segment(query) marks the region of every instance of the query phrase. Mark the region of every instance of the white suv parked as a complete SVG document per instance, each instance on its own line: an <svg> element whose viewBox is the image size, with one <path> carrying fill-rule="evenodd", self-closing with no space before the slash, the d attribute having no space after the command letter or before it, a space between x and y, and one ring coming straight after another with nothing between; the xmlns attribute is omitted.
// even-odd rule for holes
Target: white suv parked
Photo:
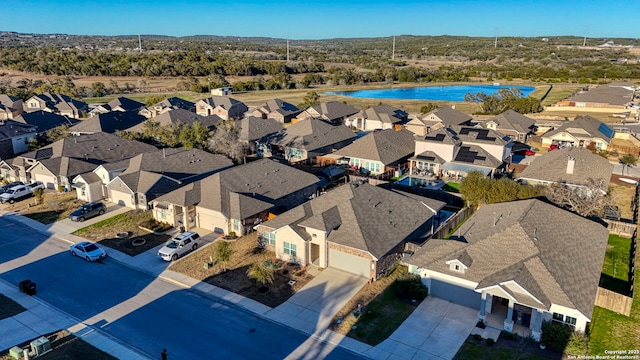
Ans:
<svg viewBox="0 0 640 360"><path fill-rule="evenodd" d="M200 241L200 237L198 233L191 231L187 231L176 236L167 242L158 252L158 256L160 256L163 260L168 261L177 260L181 256L186 253L190 251L195 251L198 246Z"/></svg>

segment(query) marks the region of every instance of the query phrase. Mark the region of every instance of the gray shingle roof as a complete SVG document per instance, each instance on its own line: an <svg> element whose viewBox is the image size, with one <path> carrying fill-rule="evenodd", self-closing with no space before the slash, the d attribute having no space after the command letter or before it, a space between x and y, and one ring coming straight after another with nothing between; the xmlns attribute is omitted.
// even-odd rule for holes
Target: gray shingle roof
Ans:
<svg viewBox="0 0 640 360"><path fill-rule="evenodd" d="M400 161L405 159L413 154L415 149L415 139L413 135L410 131L404 130L396 131L392 129L379 131L370 133L358 139L351 144L337 151L333 154L347 157L351 157L370 160L379 161L386 165L394 165Z"/></svg>
<svg viewBox="0 0 640 360"><path fill-rule="evenodd" d="M47 131L56 127L64 125L71 126L77 123L77 120L68 118L68 117L40 110L36 111L22 114L13 119L14 121L22 123L36 126L38 133L43 133Z"/></svg>
<svg viewBox="0 0 640 360"><path fill-rule="evenodd" d="M394 124L401 123L407 120L408 114L402 110L391 107L390 105L384 104L368 108L348 117L349 118L361 118L381 121L383 123Z"/></svg>
<svg viewBox="0 0 640 360"><path fill-rule="evenodd" d="M351 183L340 187L291 210L263 224L268 227L279 228L286 226L297 227L307 227L330 232L327 238L328 241L368 252L377 258L381 258L401 243L423 235L425 225L434 213L426 207L420 199L400 192L386 190L366 183L364 184ZM434 200L429 200L438 210L445 204Z"/></svg>
<svg viewBox="0 0 640 360"><path fill-rule="evenodd" d="M556 150L552 151L535 158L528 167L523 170L519 178L545 182L562 183L573 185L588 185L590 179L603 181L604 186L608 186L614 166L606 159L584 148L568 147ZM572 174L567 173L567 166L570 158L576 159Z"/></svg>
<svg viewBox="0 0 640 360"><path fill-rule="evenodd" d="M510 130L525 134L531 132L535 125L535 121L512 110L508 110L488 120L487 119L487 123L491 121L497 123L497 131L504 130Z"/></svg>
<svg viewBox="0 0 640 360"><path fill-rule="evenodd" d="M146 120L146 118L134 111L127 111L123 112L119 111L112 111L107 113L99 114L88 119L82 121L71 127L69 132L76 133L95 133L99 132L114 133L119 130L125 130L142 123Z"/></svg>
<svg viewBox="0 0 640 360"><path fill-rule="evenodd" d="M276 201L288 195L318 183L319 179L313 175L269 159L263 159L224 170L192 184L178 189L159 198L156 200L182 205L197 205L204 208L219 211L229 218L244 219L265 210L271 209Z"/></svg>
<svg viewBox="0 0 640 360"><path fill-rule="evenodd" d="M608 239L608 231L602 225L538 200L532 199L483 206L456 231L452 240L430 240L410 258L409 263L424 268L479 283L476 289L500 284L506 281L514 280L541 301L548 308L553 303L577 309L587 317L591 317ZM452 272L445 263L464 249L473 261L465 273Z"/></svg>
<svg viewBox="0 0 640 360"><path fill-rule="evenodd" d="M632 101L634 92L635 91L618 86L601 85L582 93L569 97L568 100L576 102L582 102L603 103L613 105L627 105Z"/></svg>
<svg viewBox="0 0 640 360"><path fill-rule="evenodd" d="M12 120L5 120L0 123L0 141L11 138L20 136L36 132L37 126L14 121Z"/></svg>
<svg viewBox="0 0 640 360"><path fill-rule="evenodd" d="M567 132L579 139L583 139L587 140L595 138L600 138L608 144L613 136L614 132L609 126L598 120L588 115L584 115L579 117L572 121L567 122L557 129L550 131L542 135L543 138L548 138L558 133Z"/></svg>
<svg viewBox="0 0 640 360"><path fill-rule="evenodd" d="M281 123L274 119L268 118L264 119L256 117L249 116L235 122L236 126L240 129L239 139L246 142L255 141L269 135L277 133L283 130L284 128Z"/></svg>
<svg viewBox="0 0 640 360"><path fill-rule="evenodd" d="M283 115L288 115L297 114L303 111L293 104L292 104L276 98L268 101L265 103L259 106L255 109L266 116L273 112L277 111Z"/></svg>
<svg viewBox="0 0 640 360"><path fill-rule="evenodd" d="M282 146L301 149L311 151L352 139L355 139L355 133L345 126L339 125L333 125L329 122L318 119L307 119L300 121L269 137L265 138L265 142Z"/></svg>
<svg viewBox="0 0 640 360"><path fill-rule="evenodd" d="M175 109L166 112L126 129L127 131L142 132L145 130L145 125L146 121L152 121L157 123L162 126L167 126L173 124L193 125L196 121L200 123L211 130L213 130L221 119L218 115L202 116L195 114L197 113L182 109Z"/></svg>
<svg viewBox="0 0 640 360"><path fill-rule="evenodd" d="M236 107L245 110L241 110L242 114L243 113L248 110L247 106L242 102L227 96L213 96L200 100L214 108L220 106L227 110L229 110Z"/></svg>
<svg viewBox="0 0 640 360"><path fill-rule="evenodd" d="M107 104L111 110L116 109L114 108L119 107L126 111L138 111L146 105L142 103L125 97L118 97L107 103Z"/></svg>
<svg viewBox="0 0 640 360"><path fill-rule="evenodd" d="M451 106L445 106L433 110L430 112L419 117L422 121L433 121L433 120L442 122L446 126L454 126L466 124L472 120L472 117L457 110L452 108ZM434 117L434 119L430 118Z"/></svg>
<svg viewBox="0 0 640 360"><path fill-rule="evenodd" d="M340 119L345 118L358 112L358 109L338 101L328 101L315 106L313 106L306 110L311 116L315 116L320 117L328 121L334 121Z"/></svg>

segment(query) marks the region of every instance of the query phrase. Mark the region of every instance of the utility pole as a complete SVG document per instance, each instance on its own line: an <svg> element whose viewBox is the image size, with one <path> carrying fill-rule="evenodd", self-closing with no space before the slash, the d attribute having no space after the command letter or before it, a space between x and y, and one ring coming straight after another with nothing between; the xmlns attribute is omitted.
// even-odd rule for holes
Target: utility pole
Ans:
<svg viewBox="0 0 640 360"><path fill-rule="evenodd" d="M395 36L393 36L392 51L392 60L396 59L395 58Z"/></svg>
<svg viewBox="0 0 640 360"><path fill-rule="evenodd" d="M287 64L290 60L289 54L289 39L287 39Z"/></svg>
<svg viewBox="0 0 640 360"><path fill-rule="evenodd" d="M139 45L139 52L142 52L141 37L142 36L138 35Z"/></svg>

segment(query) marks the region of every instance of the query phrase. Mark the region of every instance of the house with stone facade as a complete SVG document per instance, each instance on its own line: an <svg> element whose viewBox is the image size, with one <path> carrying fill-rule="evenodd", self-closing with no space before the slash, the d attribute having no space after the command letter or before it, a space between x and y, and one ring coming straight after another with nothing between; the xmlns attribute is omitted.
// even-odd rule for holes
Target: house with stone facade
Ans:
<svg viewBox="0 0 640 360"><path fill-rule="evenodd" d="M276 98L268 101L265 103L247 112L246 116L249 117L251 116L265 119L269 118L274 119L283 124L286 123L290 123L295 117L303 111L298 107L288 102Z"/></svg>
<svg viewBox="0 0 640 360"><path fill-rule="evenodd" d="M248 107L242 102L227 96L213 96L200 100L195 105L197 114L203 116L216 115L225 120L232 119L241 119L248 110Z"/></svg>
<svg viewBox="0 0 640 360"><path fill-rule="evenodd" d="M12 119L23 113L23 101L19 98L5 94L0 94L0 120Z"/></svg>
<svg viewBox="0 0 640 360"><path fill-rule="evenodd" d="M458 126L468 126L472 125L472 117L450 106L445 106L433 110L423 115L421 115L411 120L405 124L405 128L410 131L419 136L424 136L435 130L443 128Z"/></svg>
<svg viewBox="0 0 640 360"><path fill-rule="evenodd" d="M155 104L147 107L140 110L139 113L147 118L152 118L159 115L169 111L177 109L181 109L195 113L195 103L176 97L170 97Z"/></svg>
<svg viewBox="0 0 640 360"><path fill-rule="evenodd" d="M312 264L321 268L332 267L371 279L377 279L399 262L408 240L420 242L432 234L435 226L434 221L445 204L436 200L385 189L361 182L353 182L331 191L257 226L260 243L273 250L280 260L307 265Z"/></svg>
<svg viewBox="0 0 640 360"><path fill-rule="evenodd" d="M343 124L356 130L367 131L379 129L400 129L404 123L408 122L408 115L405 111L395 108L389 105L383 104L368 108L346 118Z"/></svg>
<svg viewBox="0 0 640 360"><path fill-rule="evenodd" d="M307 108L297 116L297 120L299 121L307 119L321 119L336 125L342 125L347 117L357 113L359 109L348 105L338 101L329 101Z"/></svg>
<svg viewBox="0 0 640 360"><path fill-rule="evenodd" d="M529 136L534 134L536 129L535 122L534 120L518 113L512 110L508 110L486 121L484 124L486 128L494 130L504 135L508 136L514 140L522 142L526 142Z"/></svg>
<svg viewBox="0 0 640 360"><path fill-rule="evenodd" d="M536 199L486 205L477 210L450 239L429 239L408 261L409 271L419 275L429 290L429 295L437 297L478 310L478 318L488 326L540 340L542 321L554 321L571 327L576 331L584 332L592 316L609 234L605 226Z"/></svg>
<svg viewBox="0 0 640 360"><path fill-rule="evenodd" d="M77 119L81 117L84 112L88 110L88 104L78 100L76 100L67 95L50 93L46 92L47 93L37 94L28 99L24 103L24 111L27 112L39 111L40 110Z"/></svg>
<svg viewBox="0 0 640 360"><path fill-rule="evenodd" d="M177 227L182 225L187 230L197 227L225 234L232 232L239 236L252 232L253 227L268 219L270 213L279 214L303 203L316 194L319 177L269 159L262 159L224 170L179 188L155 199L152 203L154 219Z"/></svg>

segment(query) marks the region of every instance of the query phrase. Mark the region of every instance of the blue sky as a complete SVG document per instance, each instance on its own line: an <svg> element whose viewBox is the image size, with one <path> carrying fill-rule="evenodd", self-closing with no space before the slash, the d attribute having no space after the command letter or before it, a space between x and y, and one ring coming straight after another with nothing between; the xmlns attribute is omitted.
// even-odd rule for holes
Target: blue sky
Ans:
<svg viewBox="0 0 640 360"><path fill-rule="evenodd" d="M514 36L538 36L571 35L593 37L624 37L635 38L640 36L640 14L633 2L593 0L537 0L506 1L468 0L447 1L443 0L422 0L390 1L386 0L270 1L243 0L211 1L197 0L175 1L105 0L99 1L33 0L15 2L10 6L4 6L0 23L0 31L12 31L24 33L58 33L88 35L122 35L153 34L177 36L206 35L260 36L295 39L313 39L363 37L377 37L406 34L415 35Z"/></svg>

